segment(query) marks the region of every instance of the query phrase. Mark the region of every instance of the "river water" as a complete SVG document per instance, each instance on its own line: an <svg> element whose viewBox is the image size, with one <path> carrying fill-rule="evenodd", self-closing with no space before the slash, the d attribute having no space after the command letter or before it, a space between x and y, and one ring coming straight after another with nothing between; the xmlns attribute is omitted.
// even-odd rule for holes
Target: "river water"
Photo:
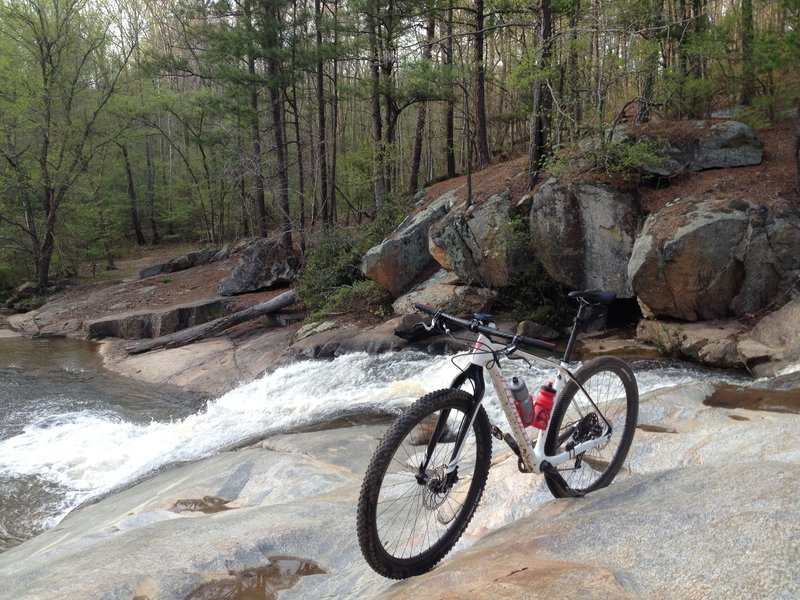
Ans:
<svg viewBox="0 0 800 600"><path fill-rule="evenodd" d="M32 340L0 337L0 552L54 525L76 507L123 488L169 466L198 459L263 436L327 423L344 417L354 419L396 413L425 392L447 386L457 371L453 362L464 364L464 358L428 355L414 350L376 355L355 352L330 361L307 360L280 367L253 382L237 388L219 398L204 399L173 388L145 384L104 371L92 344L66 339ZM634 362L641 392L708 379L733 381L731 377L679 363ZM511 364L507 370L524 375L531 386L545 379L547 371ZM499 422L503 415L490 388L487 408L491 419Z"/></svg>

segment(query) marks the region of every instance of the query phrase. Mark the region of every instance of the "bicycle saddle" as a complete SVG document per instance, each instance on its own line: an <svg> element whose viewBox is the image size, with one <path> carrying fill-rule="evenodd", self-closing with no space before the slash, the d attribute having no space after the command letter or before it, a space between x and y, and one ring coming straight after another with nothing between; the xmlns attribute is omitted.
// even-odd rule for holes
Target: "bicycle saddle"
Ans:
<svg viewBox="0 0 800 600"><path fill-rule="evenodd" d="M474 313L473 318L483 324L488 326L490 323L494 323L496 320L496 316L491 314L483 313Z"/></svg>
<svg viewBox="0 0 800 600"><path fill-rule="evenodd" d="M586 290L582 291L573 291L568 294L569 298L574 298L587 303L594 303L606 305L611 304L616 298L615 292L596 290Z"/></svg>

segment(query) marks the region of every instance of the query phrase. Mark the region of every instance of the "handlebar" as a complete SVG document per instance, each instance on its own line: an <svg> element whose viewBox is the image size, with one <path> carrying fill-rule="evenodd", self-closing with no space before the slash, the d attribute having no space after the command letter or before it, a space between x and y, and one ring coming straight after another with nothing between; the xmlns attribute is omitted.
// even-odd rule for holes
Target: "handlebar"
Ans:
<svg viewBox="0 0 800 600"><path fill-rule="evenodd" d="M476 319L468 320L453 316L443 312L436 308L423 303L415 303L414 307L423 312L434 316L434 319L442 319L460 327L465 328L473 332L482 333L488 336L500 338L515 343L539 349L552 351L556 348L556 344L538 339L506 332L486 326Z"/></svg>

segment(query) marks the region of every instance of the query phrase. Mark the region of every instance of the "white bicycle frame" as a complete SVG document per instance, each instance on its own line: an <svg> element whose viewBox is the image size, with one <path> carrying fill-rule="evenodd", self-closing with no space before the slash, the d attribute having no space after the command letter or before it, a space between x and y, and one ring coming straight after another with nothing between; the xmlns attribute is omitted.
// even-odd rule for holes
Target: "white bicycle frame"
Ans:
<svg viewBox="0 0 800 600"><path fill-rule="evenodd" d="M493 343L485 334L479 334L470 354L470 363L485 370L488 374L510 426L512 435L519 447L521 460L529 471L541 473L542 463L546 461L554 467L564 463L593 448L607 442L612 435L608 429L601 435L591 440L577 444L571 450L551 456L545 454L544 447L553 419L549 421L546 429L538 430L538 435L534 445L531 441L518 413L513 396L510 390L503 371L497 361L495 353L506 349L507 345ZM518 350L514 353L528 360L556 368L554 385L557 401L564 386L566 378L571 377L567 364L563 361L559 363ZM449 472L455 469L460 458L461 448L448 464L445 471ZM473 421L477 413L477 405L473 413ZM483 401L485 396L479 400L479 406ZM575 408L580 412L580 406Z"/></svg>

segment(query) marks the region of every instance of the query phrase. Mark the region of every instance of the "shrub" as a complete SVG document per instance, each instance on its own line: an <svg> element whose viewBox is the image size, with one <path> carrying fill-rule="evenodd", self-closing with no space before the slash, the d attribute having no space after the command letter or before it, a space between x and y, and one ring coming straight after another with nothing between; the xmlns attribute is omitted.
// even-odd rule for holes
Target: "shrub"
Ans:
<svg viewBox="0 0 800 600"><path fill-rule="evenodd" d="M333 293L324 307L326 312L362 313L366 312L378 317L385 317L391 314L392 295L384 287L370 280L362 280L355 283L351 286L342 286Z"/></svg>
<svg viewBox="0 0 800 600"><path fill-rule="evenodd" d="M664 142L650 138L642 138L635 140L606 140L604 135L597 134L584 140L577 146L560 147L548 163L547 169L550 174L560 178L572 178L594 172L597 179L610 179L630 184L640 183L653 177L646 168L664 161Z"/></svg>
<svg viewBox="0 0 800 600"><path fill-rule="evenodd" d="M305 263L295 278L295 290L308 309L315 312L326 306L332 296L341 286L351 286L355 283L364 279L360 266L363 251L360 249L357 236L350 230L333 230L326 233L315 246L309 249L305 257Z"/></svg>

